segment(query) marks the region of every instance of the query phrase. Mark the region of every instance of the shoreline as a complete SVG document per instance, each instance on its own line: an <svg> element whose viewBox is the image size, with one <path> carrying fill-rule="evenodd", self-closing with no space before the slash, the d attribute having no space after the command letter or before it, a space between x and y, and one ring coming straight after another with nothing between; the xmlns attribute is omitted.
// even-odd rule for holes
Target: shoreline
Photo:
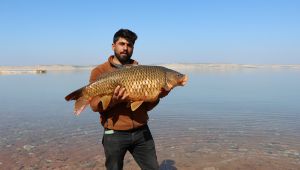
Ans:
<svg viewBox="0 0 300 170"><path fill-rule="evenodd" d="M237 64L215 63L201 63L189 64L178 63L174 64L157 64L157 65L166 67L171 69L180 70L218 70L216 71L225 70L230 70L253 69L299 69L300 71L300 64ZM0 66L0 75L5 75L28 74L42 74L46 73L50 71L69 71L86 70L90 70L92 69L96 66L94 65L81 66L77 65L35 65L31 66Z"/></svg>
<svg viewBox="0 0 300 170"><path fill-rule="evenodd" d="M32 66L0 66L0 75L8 75L27 74L44 74L50 71L67 71L86 70L91 70L91 69L96 66L86 66L68 65L36 65Z"/></svg>

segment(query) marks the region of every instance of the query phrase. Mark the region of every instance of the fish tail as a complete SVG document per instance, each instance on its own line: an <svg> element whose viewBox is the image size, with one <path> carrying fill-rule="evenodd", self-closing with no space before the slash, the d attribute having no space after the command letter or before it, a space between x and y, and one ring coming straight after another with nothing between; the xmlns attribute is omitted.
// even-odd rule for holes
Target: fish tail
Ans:
<svg viewBox="0 0 300 170"><path fill-rule="evenodd" d="M89 103L89 100L83 95L83 91L85 87L83 87L79 89L74 91L65 97L65 100L68 101L72 100L76 100L75 102L74 113L77 115L79 115L86 107Z"/></svg>
<svg viewBox="0 0 300 170"><path fill-rule="evenodd" d="M77 115L79 115L86 107L89 103L89 101L83 96L82 96L76 100L75 104L74 113Z"/></svg>
<svg viewBox="0 0 300 170"><path fill-rule="evenodd" d="M83 87L79 89L75 91L74 91L65 97L66 102L67 101L74 100L80 99L78 98L82 97L83 93L82 95L82 92L84 88L85 87Z"/></svg>

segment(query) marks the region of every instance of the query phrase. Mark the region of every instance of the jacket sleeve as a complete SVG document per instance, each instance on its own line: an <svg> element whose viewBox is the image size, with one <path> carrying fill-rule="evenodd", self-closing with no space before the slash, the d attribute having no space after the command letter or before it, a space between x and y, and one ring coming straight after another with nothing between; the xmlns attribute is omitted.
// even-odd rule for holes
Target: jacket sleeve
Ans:
<svg viewBox="0 0 300 170"><path fill-rule="evenodd" d="M98 68L94 68L91 72L89 81L90 83L95 82L102 73L102 71Z"/></svg>
<svg viewBox="0 0 300 170"><path fill-rule="evenodd" d="M160 99L157 100L153 102L146 102L144 103L146 110L146 111L150 111L151 110L156 106L157 106L158 102L159 104Z"/></svg>

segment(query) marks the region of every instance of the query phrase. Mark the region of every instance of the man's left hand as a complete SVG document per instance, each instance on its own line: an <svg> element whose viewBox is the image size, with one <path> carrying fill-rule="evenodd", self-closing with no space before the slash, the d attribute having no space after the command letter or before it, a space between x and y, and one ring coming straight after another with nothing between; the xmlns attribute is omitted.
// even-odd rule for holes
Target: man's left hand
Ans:
<svg viewBox="0 0 300 170"><path fill-rule="evenodd" d="M164 89L162 89L159 95L159 98L162 98L168 95L170 91L168 91Z"/></svg>

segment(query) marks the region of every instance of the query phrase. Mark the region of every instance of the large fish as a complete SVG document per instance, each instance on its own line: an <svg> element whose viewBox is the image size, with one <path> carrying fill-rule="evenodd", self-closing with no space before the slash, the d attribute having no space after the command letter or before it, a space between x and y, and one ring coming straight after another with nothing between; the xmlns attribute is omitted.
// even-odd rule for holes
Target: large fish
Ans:
<svg viewBox="0 0 300 170"><path fill-rule="evenodd" d="M169 91L177 86L184 86L189 78L185 75L173 70L160 66L152 66L140 65L138 66L134 66L121 68L115 71L107 73L101 75L98 80L75 91L66 96L65 100L69 101L72 100L76 100L75 105L74 113L78 116L90 102L92 98L96 96L100 96L102 104L104 111L108 106L112 97L115 89L118 85L125 88L128 95L128 101L131 107L131 110L134 111L144 102L149 102L156 101L159 95L162 90Z"/></svg>

